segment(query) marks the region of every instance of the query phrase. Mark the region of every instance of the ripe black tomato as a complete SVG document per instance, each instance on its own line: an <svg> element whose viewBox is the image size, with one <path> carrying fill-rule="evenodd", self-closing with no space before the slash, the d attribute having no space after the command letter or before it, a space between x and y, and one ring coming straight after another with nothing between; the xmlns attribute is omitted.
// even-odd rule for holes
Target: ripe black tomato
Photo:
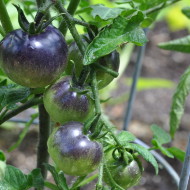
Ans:
<svg viewBox="0 0 190 190"><path fill-rule="evenodd" d="M69 122L60 127L54 129L48 140L48 150L51 157L55 163L57 167L61 170L66 174L76 176L80 176L85 175L95 170L98 166L101 160L102 156L102 145L95 141L91 141L86 135L83 135L82 130L83 126L81 123L77 122Z"/></svg>
<svg viewBox="0 0 190 190"><path fill-rule="evenodd" d="M74 42L70 44L69 49L68 58L68 62L67 66L65 70L66 74L71 75L73 66L72 61L75 63L76 71L76 75L79 76L81 71L83 67L82 63L83 61L83 57L78 48L75 42ZM100 58L95 64L99 64L112 70L117 72L119 68L120 61L119 57L119 53L117 51L113 51L113 52L105 56ZM99 81L98 86L99 89L101 89L105 87L109 84L110 84L114 77L102 70L102 69L95 67L97 80Z"/></svg>
<svg viewBox="0 0 190 190"><path fill-rule="evenodd" d="M51 83L58 78L63 71L66 66L67 60L67 56L68 50L67 45L62 34L54 27L50 25L42 32L38 34L31 35L27 33L20 29L10 32L0 43L0 64L2 68L9 78L15 82L21 85L33 88L43 87Z"/></svg>
<svg viewBox="0 0 190 190"><path fill-rule="evenodd" d="M47 89L44 94L44 105L52 120L53 120L62 124L63 124L69 121L78 121L82 122L92 116L94 109L94 105L93 101L89 96L87 93L80 93L76 88L72 88L71 83L71 77L67 76L68 77L63 77L54 84Z"/></svg>

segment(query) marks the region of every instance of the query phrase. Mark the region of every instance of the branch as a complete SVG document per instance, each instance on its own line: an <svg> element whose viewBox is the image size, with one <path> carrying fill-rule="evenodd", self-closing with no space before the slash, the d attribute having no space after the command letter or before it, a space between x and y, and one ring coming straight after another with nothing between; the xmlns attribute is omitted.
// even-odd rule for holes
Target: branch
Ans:
<svg viewBox="0 0 190 190"><path fill-rule="evenodd" d="M48 114L45 109L43 104L40 104L39 107L39 140L38 144L37 159L37 168L40 168L41 170L42 175L44 178L45 179L47 175L47 170L45 166L44 167L44 163L48 163L49 157L47 145L47 141L50 133L50 119Z"/></svg>
<svg viewBox="0 0 190 190"><path fill-rule="evenodd" d="M38 98L34 98L30 100L24 104L17 108L11 111L6 114L5 115L0 121L0 125L11 118L22 112L27 109L31 107L39 104L42 103L42 97Z"/></svg>
<svg viewBox="0 0 190 190"><path fill-rule="evenodd" d="M56 9L61 13L65 13L62 15L65 20L66 23L78 47L82 55L84 55L85 49L84 43L83 43L81 38L80 37L80 36L77 31L75 26L75 22L74 22L73 18L62 5L61 1L59 0L58 0L55 5Z"/></svg>
<svg viewBox="0 0 190 190"><path fill-rule="evenodd" d="M0 9L1 7L0 14L0 20L2 24L3 28L6 33L8 33L14 30L9 16L5 5L4 0L0 0Z"/></svg>
<svg viewBox="0 0 190 190"><path fill-rule="evenodd" d="M67 11L70 15L74 15L75 12L80 2L80 0L71 0L68 6ZM60 25L59 29L63 34L65 36L67 32L67 28L68 30L66 22L63 20Z"/></svg>

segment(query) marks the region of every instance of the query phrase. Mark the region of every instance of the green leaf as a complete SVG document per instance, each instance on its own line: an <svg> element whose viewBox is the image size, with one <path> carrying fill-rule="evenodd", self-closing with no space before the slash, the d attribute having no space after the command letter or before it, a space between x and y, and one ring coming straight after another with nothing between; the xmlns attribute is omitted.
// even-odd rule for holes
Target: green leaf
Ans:
<svg viewBox="0 0 190 190"><path fill-rule="evenodd" d="M36 113L31 115L31 119L25 124L25 127L22 131L19 136L19 138L15 144L11 146L8 150L10 152L17 148L22 142L25 137L27 134L30 127L33 122L38 116L40 114Z"/></svg>
<svg viewBox="0 0 190 190"><path fill-rule="evenodd" d="M166 0L133 0L134 4L135 2L137 6L138 4L139 9L142 10L147 10L151 8L156 7L163 4L164 3L168 1Z"/></svg>
<svg viewBox="0 0 190 190"><path fill-rule="evenodd" d="M63 172L61 170L58 174L59 179L59 183L63 190L69 190L69 188L67 184L66 179Z"/></svg>
<svg viewBox="0 0 190 190"><path fill-rule="evenodd" d="M86 65L92 64L94 62L99 58L103 56L108 54L116 49L118 45L120 45L123 43L129 42L133 43L137 45L142 45L146 43L147 39L144 32L139 26L142 21L143 21L144 17L142 13L143 12L139 12L129 20L121 16L120 16L115 19L114 18L113 24L110 25L104 28L94 39L89 45L86 50L84 57L84 61L83 64Z"/></svg>
<svg viewBox="0 0 190 190"><path fill-rule="evenodd" d="M0 181L0 189L3 190L25 190L29 188L27 184L27 176L24 174L18 169L10 165L7 165L5 172L4 180Z"/></svg>
<svg viewBox="0 0 190 190"><path fill-rule="evenodd" d="M142 146L137 144L129 143L124 147L127 148L128 148L138 152L144 159L152 164L155 169L156 174L158 174L158 164L154 157L149 150L148 150Z"/></svg>
<svg viewBox="0 0 190 190"><path fill-rule="evenodd" d="M0 150L0 161L6 161L6 157L4 153Z"/></svg>
<svg viewBox="0 0 190 190"><path fill-rule="evenodd" d="M0 160L0 181L2 181L4 177L6 168L6 163L5 162Z"/></svg>
<svg viewBox="0 0 190 190"><path fill-rule="evenodd" d="M152 125L151 127L151 131L152 129L154 139L162 145L163 144L169 143L171 140L171 136L164 130L158 126L156 125Z"/></svg>
<svg viewBox="0 0 190 190"><path fill-rule="evenodd" d="M182 10L182 12L186 17L190 19L190 7L184 7Z"/></svg>
<svg viewBox="0 0 190 190"><path fill-rule="evenodd" d="M113 19L117 17L124 11L125 11L124 9L120 8L113 8L105 7L104 5L100 4L96 5L92 5L92 7L91 5L92 11L91 13L94 18L96 18L96 16L100 17L103 20Z"/></svg>
<svg viewBox="0 0 190 190"><path fill-rule="evenodd" d="M33 170L32 171L27 177L27 182L29 186L37 188L38 190L42 190L44 186L44 181L43 177L41 173L41 169L38 168Z"/></svg>
<svg viewBox="0 0 190 190"><path fill-rule="evenodd" d="M172 101L170 113L170 133L173 138L175 134L175 133L179 126L181 119L182 116L184 112L184 107L186 99L190 92L190 67L188 67L188 68L185 72L181 77L178 85L176 91L173 96Z"/></svg>
<svg viewBox="0 0 190 190"><path fill-rule="evenodd" d="M7 86L1 86L0 89L0 109L5 108L3 107L8 107L6 108L11 109L12 105L14 107L16 103L20 102L27 98L30 94L30 89L25 87L21 87L14 85L9 85Z"/></svg>
<svg viewBox="0 0 190 190"><path fill-rule="evenodd" d="M155 148L159 149L162 153L168 157L173 158L174 158L173 154L170 153L167 149L168 148L163 147L160 143L160 142L155 139L153 139L152 141L152 145L153 144Z"/></svg>
<svg viewBox="0 0 190 190"><path fill-rule="evenodd" d="M174 155L174 157L183 162L184 162L185 158L185 152L175 147L172 147L167 149L170 153Z"/></svg>
<svg viewBox="0 0 190 190"><path fill-rule="evenodd" d="M121 145L125 146L127 143L135 140L135 136L131 133L127 131L121 131L120 133L116 135L118 139L121 144Z"/></svg>
<svg viewBox="0 0 190 190"><path fill-rule="evenodd" d="M188 36L174 40L168 42L160 43L159 42L158 47L163 48L161 49L176 51L186 53L190 53L190 35L188 35Z"/></svg>
<svg viewBox="0 0 190 190"><path fill-rule="evenodd" d="M58 190L69 190L68 186L67 185L66 180L64 176L64 174L65 173L61 172L58 174L55 168L52 166L46 163L44 164L47 169L48 170L50 171L58 188L60 189Z"/></svg>

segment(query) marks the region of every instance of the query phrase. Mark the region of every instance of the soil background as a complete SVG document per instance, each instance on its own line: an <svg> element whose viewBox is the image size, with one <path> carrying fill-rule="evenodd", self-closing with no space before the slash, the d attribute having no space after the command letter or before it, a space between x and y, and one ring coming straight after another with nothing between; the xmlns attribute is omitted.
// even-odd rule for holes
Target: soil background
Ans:
<svg viewBox="0 0 190 190"><path fill-rule="evenodd" d="M148 41L143 63L141 76L147 78L159 78L171 80L177 84L181 75L189 65L190 55L181 53L162 50L157 47L157 43L175 39L189 34L187 30L176 32L170 32L166 23L164 22L159 22L155 25L154 29L148 32L148 36L149 42ZM129 127L129 131L133 133L140 139L149 144L152 137L152 133L150 129L150 124L156 124L168 131L169 129L169 115L172 96L175 90L175 86L174 88L159 88L143 90L137 92L135 103L133 107L133 111L132 120ZM29 173L36 165L36 159L38 132L37 125L32 125L29 132L20 147L10 153L6 150L17 141L19 135L25 124L21 124L6 122L0 129L0 148L7 154L7 163L19 168L25 173ZM145 162L142 163L145 169L140 185L130 189L133 190L178 190L173 180L163 167L160 166L160 170L159 175L155 176L153 167ZM186 149L190 127L190 100L188 97L186 104L185 113L183 117L178 131L173 142L168 146L175 146L184 150ZM129 91L130 87L126 85L125 81L126 77L132 77L137 56L137 49L135 49L125 73L119 78L117 85L117 90L112 94L112 98L117 98ZM105 105L105 111L109 116L113 123L120 129L122 129L124 116L127 104L128 101L112 105L108 104ZM180 173L182 165L178 160L165 158L174 168L179 175ZM28 120L31 113L35 113L35 109L30 109L14 118L17 120L21 119ZM87 186L80 189L84 190L92 190L94 185L95 184L90 184ZM52 181L50 173L48 174L48 178ZM72 180L69 177L68 180ZM190 184L188 189L190 190Z"/></svg>

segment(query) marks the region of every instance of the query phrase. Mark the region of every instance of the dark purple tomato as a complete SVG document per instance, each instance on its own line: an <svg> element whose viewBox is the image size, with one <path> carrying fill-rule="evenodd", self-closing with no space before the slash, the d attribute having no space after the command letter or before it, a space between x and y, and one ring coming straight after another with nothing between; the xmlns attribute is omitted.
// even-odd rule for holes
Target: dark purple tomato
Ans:
<svg viewBox="0 0 190 190"><path fill-rule="evenodd" d="M76 75L79 76L81 71L83 67L82 62L83 64L83 57L78 48L76 44L77 43L71 43L69 47L68 59L68 63L67 66L65 70L66 74L70 75L72 74L73 62L75 63L76 71ZM117 51L113 51L113 52L99 59L96 64L98 63L103 66L113 70L117 72L119 68L120 61L119 54ZM107 86L114 78L114 77L109 74L104 72L103 70L96 67L96 72L97 80L99 81L98 86L99 89L101 89Z"/></svg>
<svg viewBox="0 0 190 190"><path fill-rule="evenodd" d="M77 122L69 122L62 126L54 129L48 140L48 151L51 157L55 163L57 167L61 170L66 174L74 176L80 176L85 175L95 170L98 166L101 160L102 156L102 145L95 141L91 141L86 135L83 135L82 130L83 126L81 123Z"/></svg>
<svg viewBox="0 0 190 190"><path fill-rule="evenodd" d="M105 158L107 163L107 166L109 170L112 177L117 184L125 189L127 189L138 184L140 182L142 174L141 169L137 161L135 160L130 161L127 165L124 160L120 159L116 160L112 157L112 153L111 151L105 154ZM104 180L107 184L111 186L111 184L109 180L109 178L105 172L103 177L104 179Z"/></svg>
<svg viewBox="0 0 190 190"><path fill-rule="evenodd" d="M53 120L62 124L63 124L69 121L78 121L82 122L92 116L94 110L94 106L93 101L89 96L87 93L81 93L71 86L71 77L67 76L68 77L63 77L45 91L44 96L44 105L52 120Z"/></svg>
<svg viewBox="0 0 190 190"><path fill-rule="evenodd" d="M43 32L38 34L30 35L20 29L10 32L0 43L0 64L4 71L10 79L19 84L25 86L33 88L43 87L50 84L57 79L64 70L66 66L67 60L67 56L68 50L67 45L63 36L59 31L59 30L52 26L48 26Z"/></svg>

